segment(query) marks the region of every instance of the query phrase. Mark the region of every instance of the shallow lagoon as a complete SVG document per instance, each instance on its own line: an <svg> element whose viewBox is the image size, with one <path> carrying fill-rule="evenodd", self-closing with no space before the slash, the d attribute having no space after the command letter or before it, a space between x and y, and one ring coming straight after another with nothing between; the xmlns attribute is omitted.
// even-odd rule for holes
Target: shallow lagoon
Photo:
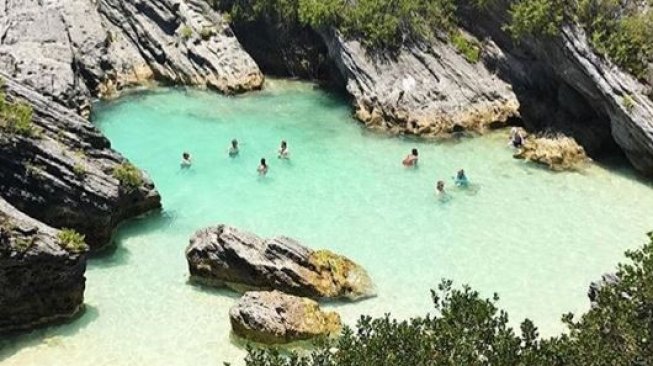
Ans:
<svg viewBox="0 0 653 366"><path fill-rule="evenodd" d="M581 173L553 173L513 159L506 145L506 131L452 143L425 143L371 134L351 119L348 103L304 83L272 81L265 92L232 98L199 91L166 90L134 95L96 107L96 122L117 149L150 173L163 197L164 211L126 224L118 233L116 249L90 261L87 274L86 313L75 322L0 341L0 361L5 365L200 365L242 360L244 353L231 339L227 313L237 296L226 290L209 290L188 284L184 250L194 230L223 221L265 236L281 234L297 237L314 248L328 248L352 258L366 267L377 284L379 297L354 304L332 304L351 325L362 314L381 315L387 312L401 318L423 314L431 309L429 291L444 277L472 285L488 296L497 291L512 320L531 317L546 336L561 331L560 315L567 311L581 312L587 309L586 286L623 259L622 251L644 244L646 230L653 229L653 186L637 180L630 169L619 163L609 169L593 165ZM434 195L435 180L443 179L451 186L452 177L461 166L480 189L475 195L450 189L451 200L443 204ZM418 170L405 170L400 162L412 147L419 147L421 159ZM275 153L281 139L288 139L292 160L279 162ZM228 143L235 136L241 141L241 155L234 160L227 157ZM262 156L268 157L271 172L262 180L254 170ZM195 162L189 171L178 168L182 151L191 151Z"/></svg>

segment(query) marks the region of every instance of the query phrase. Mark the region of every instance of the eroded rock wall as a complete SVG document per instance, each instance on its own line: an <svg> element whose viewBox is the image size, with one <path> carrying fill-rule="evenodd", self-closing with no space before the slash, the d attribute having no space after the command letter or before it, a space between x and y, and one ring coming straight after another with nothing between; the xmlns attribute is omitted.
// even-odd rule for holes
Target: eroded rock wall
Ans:
<svg viewBox="0 0 653 366"><path fill-rule="evenodd" d="M496 57L489 58L486 62L493 64L499 76L511 84L520 100L525 121L533 131L549 129L555 132L562 132L577 139L592 156L607 152L614 153L616 144L626 155L636 169L647 175L653 175L653 102L647 95L649 88L608 61L594 53L583 30L571 25L563 26L558 37L528 37L516 43L502 27L509 21L507 1L501 0L484 9L478 9L471 5L460 6L461 18L465 27L481 39L490 39L499 46L501 53Z"/></svg>
<svg viewBox="0 0 653 366"><path fill-rule="evenodd" d="M223 18L203 0L68 0L64 1L40 0L2 0L0 4L0 68L18 81L67 106L88 114L91 96L110 96L125 87L143 84L151 80L213 88L225 93L234 93L261 88L263 77L256 64L242 48Z"/></svg>
<svg viewBox="0 0 653 366"><path fill-rule="evenodd" d="M519 116L519 103L509 84L495 75L482 63L471 63L450 44L436 39L430 44L406 45L395 52L371 53L356 40L345 40L336 32L332 30L322 32L330 57L339 70L347 90L353 97L357 117L369 127L387 130L397 133L414 134L422 136L442 136L461 130L481 131L490 126L505 124L510 118Z"/></svg>
<svg viewBox="0 0 653 366"><path fill-rule="evenodd" d="M89 122L72 111L20 84L7 75L0 73L0 77L5 79L7 98L12 101L23 101L28 103L34 110L32 123L37 131L36 136L29 137L18 134L0 132L0 196L26 214L55 228L72 228L85 235L92 249L99 249L110 241L113 231L120 221L160 207L160 197L147 175L143 172L143 184L135 189L125 190L113 175L113 169L127 160L111 148L109 141Z"/></svg>
<svg viewBox="0 0 653 366"><path fill-rule="evenodd" d="M57 243L57 231L23 214L0 197L0 333L8 331L25 329L74 316L83 308L85 281L86 256L85 252L73 253L62 249Z"/></svg>

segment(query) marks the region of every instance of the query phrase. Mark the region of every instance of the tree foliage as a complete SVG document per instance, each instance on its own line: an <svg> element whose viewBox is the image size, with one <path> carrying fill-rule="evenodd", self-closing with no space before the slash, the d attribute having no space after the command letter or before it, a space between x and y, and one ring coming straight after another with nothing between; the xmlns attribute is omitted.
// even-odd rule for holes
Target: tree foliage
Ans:
<svg viewBox="0 0 653 366"><path fill-rule="evenodd" d="M619 265L617 273L618 283L604 285L598 292L595 307L576 320L570 313L562 316L569 332L552 338L542 340L535 325L528 319L521 323L519 335L508 324L508 314L497 307L498 296L486 300L468 286L456 290L450 281L443 281L432 295L435 314L403 321L394 320L388 315L381 318L361 317L355 329L345 328L338 339L318 341L315 349L308 353L284 352L277 349L263 349L249 348L246 360L247 366L365 366L496 365L542 366L559 365L653 365L653 242L653 233L649 235L650 243L639 250L627 252L630 263Z"/></svg>

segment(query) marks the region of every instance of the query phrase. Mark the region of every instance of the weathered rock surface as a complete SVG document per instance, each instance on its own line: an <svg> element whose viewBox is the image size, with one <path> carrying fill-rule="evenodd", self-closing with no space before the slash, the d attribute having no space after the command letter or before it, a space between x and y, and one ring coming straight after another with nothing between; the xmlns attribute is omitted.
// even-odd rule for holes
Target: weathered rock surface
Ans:
<svg viewBox="0 0 653 366"><path fill-rule="evenodd" d="M56 230L26 216L0 197L0 333L7 331L33 328L35 326L71 317L82 309L85 284L86 253L67 252L57 244Z"/></svg>
<svg viewBox="0 0 653 366"><path fill-rule="evenodd" d="M562 135L554 135L552 136L543 135L539 136L531 136L525 140L521 149L513 155L516 159L522 159L543 165L554 171L570 171L577 170L583 167L589 160L583 148L572 138Z"/></svg>
<svg viewBox="0 0 653 366"><path fill-rule="evenodd" d="M501 51L485 61L494 65L499 76L511 84L521 102L524 119L531 130L543 130L550 129L574 137L592 156L610 150L615 141L637 170L648 175L653 175L653 101L646 95L648 88L637 80L594 53L583 31L573 26L562 27L560 36L543 39L524 39L517 46L501 26L510 18L507 12L508 4L506 0L494 1L482 11L469 4L459 7L466 28L480 38L494 40Z"/></svg>
<svg viewBox="0 0 653 366"><path fill-rule="evenodd" d="M216 286L227 286L237 291L250 290L278 290L294 295L315 298L342 298L356 299L374 296L375 292L371 279L363 268L345 257L323 250L314 251L304 246L295 240L287 237L279 237L271 239L263 239L253 234L225 225L219 225L198 231L191 239L186 251L191 277L203 283Z"/></svg>
<svg viewBox="0 0 653 366"><path fill-rule="evenodd" d="M287 343L294 341L307 340L321 336L328 336L339 332L342 326L340 316L334 312L324 312L316 301L306 298L290 295L277 291L271 292L247 292L230 310L229 315L233 331L237 335L249 340L268 344Z"/></svg>
<svg viewBox="0 0 653 366"><path fill-rule="evenodd" d="M109 96L124 87L142 84L153 79L175 83L210 87L225 93L233 93L260 88L264 79L253 60L244 52L221 16L210 8L209 4L202 0L70 0L62 1L2 0L0 4L0 22L2 33L0 40L0 69L39 92L79 111L88 111L91 95Z"/></svg>
<svg viewBox="0 0 653 366"><path fill-rule="evenodd" d="M23 100L32 106L34 112L32 124L40 131L35 137L0 132L0 196L24 213L55 228L72 228L85 235L88 243L92 249L98 249L109 242L113 232L120 221L160 207L160 196L147 176L143 173L143 184L135 189L126 190L112 174L115 167L126 161L121 155L111 149L109 141L89 122L70 110L28 88L21 85L7 75L0 72L0 76L6 81L7 100Z"/></svg>
<svg viewBox="0 0 653 366"><path fill-rule="evenodd" d="M357 118L363 121L368 127L389 130L396 133L414 134L424 136L443 136L463 129L475 131L482 131L489 126L505 124L510 118L519 116L519 103L509 84L492 74L483 63L470 63L449 44L436 40L430 45L403 46L396 55L380 54L371 54L356 40L345 40L335 32L325 31L321 33L328 49L329 56L340 72L349 93L353 96Z"/></svg>

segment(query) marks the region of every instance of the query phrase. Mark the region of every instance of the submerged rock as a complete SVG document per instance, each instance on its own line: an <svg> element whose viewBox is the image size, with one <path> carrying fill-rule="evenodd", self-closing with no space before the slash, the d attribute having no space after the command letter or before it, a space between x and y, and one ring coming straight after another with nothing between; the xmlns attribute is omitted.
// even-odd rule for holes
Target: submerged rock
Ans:
<svg viewBox="0 0 653 366"><path fill-rule="evenodd" d="M310 299L290 295L277 291L265 292L247 292L241 298L229 311L229 315L233 331L237 335L249 340L268 344L285 343L294 341L307 340L321 336L328 336L339 332L342 326L340 316L334 312L324 312L316 301Z"/></svg>
<svg viewBox="0 0 653 366"><path fill-rule="evenodd" d="M263 239L253 234L225 225L219 225L198 231L191 239L186 254L190 272L192 278L206 284L217 286L227 286L237 291L253 289L262 290L278 290L291 294L314 298L342 298L357 299L374 296L375 292L371 279L363 268L349 259L325 250L314 251L304 246L297 241L287 237L279 237L271 239Z"/></svg>
<svg viewBox="0 0 653 366"><path fill-rule="evenodd" d="M82 309L85 284L86 255L84 248L65 249L60 245L56 230L26 216L0 197L0 333L13 330L30 329L36 326L72 317Z"/></svg>
<svg viewBox="0 0 653 366"><path fill-rule="evenodd" d="M79 111L87 113L90 107L91 96L109 96L124 87L143 84L151 80L210 87L226 93L232 93L261 88L263 76L254 62L243 50L222 16L211 9L209 3L203 0L67 0L63 1L9 1L0 8L0 23L3 29L3 36L0 42L0 69L24 84L29 85L37 91Z"/></svg>
<svg viewBox="0 0 653 366"><path fill-rule="evenodd" d="M490 127L498 127L508 122L509 118L519 116L519 103L509 84L497 77L481 62L467 59L450 44L437 40L429 44L415 45L405 45L395 53L388 52L376 53L369 50L356 40L346 40L335 31L325 32L321 33L328 49L329 56L339 71L347 90L354 97L355 115L369 127L399 133L427 136L445 136L463 129L480 132Z"/></svg>
<svg viewBox="0 0 653 366"><path fill-rule="evenodd" d="M30 123L33 134L10 133L0 130L0 196L24 213L55 228L72 228L85 235L88 243L92 249L98 249L109 243L114 229L124 220L161 207L160 196L145 173L132 168L133 187L123 184L115 173L120 167L128 166L125 158L110 148L110 143L92 124L72 111L30 89L19 84L7 75L0 72L0 77L5 81L7 99L12 102L21 101L28 104L34 112Z"/></svg>
<svg viewBox="0 0 653 366"><path fill-rule="evenodd" d="M513 157L529 161L548 166L551 170L558 171L577 170L589 161L584 149L572 138L562 135L555 135L551 136L544 135L526 138L523 146Z"/></svg>

